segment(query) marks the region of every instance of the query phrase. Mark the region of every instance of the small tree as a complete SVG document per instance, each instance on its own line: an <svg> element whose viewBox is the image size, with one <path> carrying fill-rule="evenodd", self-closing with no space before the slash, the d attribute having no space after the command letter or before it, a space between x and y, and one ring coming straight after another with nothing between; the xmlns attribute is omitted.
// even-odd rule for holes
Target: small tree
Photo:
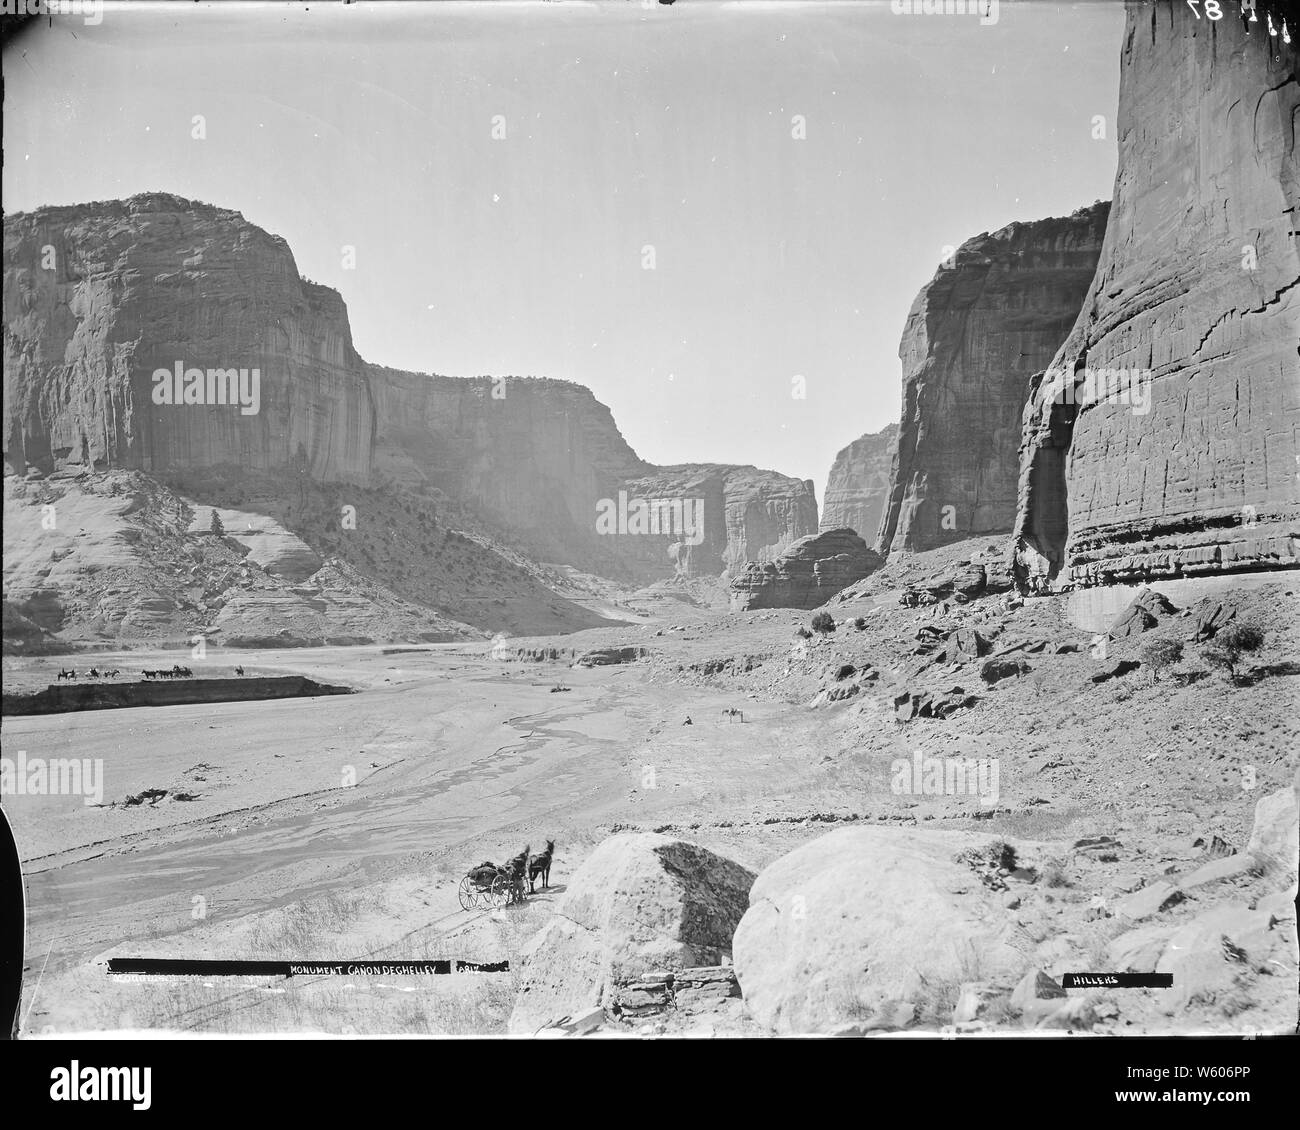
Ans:
<svg viewBox="0 0 1300 1130"><path fill-rule="evenodd" d="M1257 651L1264 643L1265 634L1261 628L1251 623L1234 623L1218 632L1212 642L1203 647L1202 654L1207 661L1226 670L1229 681L1235 683L1239 681L1238 667L1245 655Z"/></svg>
<svg viewBox="0 0 1300 1130"><path fill-rule="evenodd" d="M1180 660L1183 652L1183 643L1168 639L1152 639L1142 646L1139 653L1143 663L1150 669L1153 683L1158 682L1160 673Z"/></svg>
<svg viewBox="0 0 1300 1130"><path fill-rule="evenodd" d="M225 536L225 530L218 511L214 508L211 513L210 530L215 537L220 538Z"/></svg>
<svg viewBox="0 0 1300 1130"><path fill-rule="evenodd" d="M815 631L821 633L827 633L834 632L836 628L835 621L829 612L825 611L820 611L814 615L811 621L811 628Z"/></svg>

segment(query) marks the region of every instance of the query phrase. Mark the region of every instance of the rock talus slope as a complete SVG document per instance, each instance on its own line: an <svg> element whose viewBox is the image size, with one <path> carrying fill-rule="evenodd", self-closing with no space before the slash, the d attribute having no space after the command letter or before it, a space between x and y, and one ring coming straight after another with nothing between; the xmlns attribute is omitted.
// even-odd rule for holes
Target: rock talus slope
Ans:
<svg viewBox="0 0 1300 1130"><path fill-rule="evenodd" d="M1023 422L1016 528L1017 569L1032 583L1092 584L1296 564L1300 414L1300 255L1296 240L1300 179L1296 121L1300 111L1299 42L1268 36L1264 15L1250 25L1229 4L1221 21L1200 20L1187 5L1129 4L1122 54L1118 128L1119 165L1108 227L1095 279L1072 331L1045 372L1036 377Z"/></svg>
<svg viewBox="0 0 1300 1130"><path fill-rule="evenodd" d="M909 313L899 351L904 373L902 414L887 501L875 545L881 553L926 550L966 538L1011 531L1016 513L1017 461L1022 415L1032 376L1045 368L1073 325L1094 274L1106 226L1108 204L1100 202L1066 217L1012 225L967 241L920 292Z"/></svg>

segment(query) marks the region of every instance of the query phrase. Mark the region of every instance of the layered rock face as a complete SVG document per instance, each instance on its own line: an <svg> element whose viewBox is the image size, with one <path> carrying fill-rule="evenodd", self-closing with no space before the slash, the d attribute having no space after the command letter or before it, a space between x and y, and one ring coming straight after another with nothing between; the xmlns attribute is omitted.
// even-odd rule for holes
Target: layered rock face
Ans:
<svg viewBox="0 0 1300 1130"><path fill-rule="evenodd" d="M813 483L753 467L709 464L661 467L626 484L631 495L647 498L680 498L693 501L694 513L700 515L699 529L687 536L668 539L666 547L654 546L644 537L638 545L625 545L623 552L649 554L652 561L664 553L679 576L734 575L751 562L767 563L776 560L793 542L817 530L817 508Z"/></svg>
<svg viewBox="0 0 1300 1130"><path fill-rule="evenodd" d="M163 471L178 466L230 463L265 470L305 459L317 478L348 481L367 477L375 418L364 368L352 345L346 309L338 293L300 278L289 245L229 211L163 194L144 194L120 201L43 209L4 220L4 442L6 467L22 472L30 463L47 472L62 465ZM203 372L192 403L155 404L153 373L178 367ZM225 375L208 387L207 370L246 370L236 397ZM215 403L218 386L226 403Z"/></svg>
<svg viewBox="0 0 1300 1130"><path fill-rule="evenodd" d="M840 528L852 529L865 539L874 539L879 528L890 489L890 478L898 432L898 424L890 424L879 432L864 435L840 451L837 455L830 471L823 500L820 530L825 531Z"/></svg>
<svg viewBox="0 0 1300 1130"><path fill-rule="evenodd" d="M317 482L388 484L470 505L512 541L541 558L644 583L735 570L748 561L767 561L818 526L813 484L756 468L716 465L657 467L640 459L622 437L608 408L581 385L548 379L443 377L367 365L353 350L346 308L337 292L300 279L288 245L229 211L163 194L145 194L123 201L51 208L6 218L4 259L5 381L3 438L7 470L134 469L173 475L197 468L232 466L250 472L306 471ZM180 380L156 382L154 373L179 369ZM657 510L643 524L637 503Z"/></svg>
<svg viewBox="0 0 1300 1130"><path fill-rule="evenodd" d="M1119 165L1111 215L1095 280L1073 330L1034 388L1024 417L1016 530L1017 570L1034 587L1091 584L1295 565L1300 459L1300 257L1295 234L1300 193L1296 122L1300 109L1299 44L1268 36L1264 2L1257 23L1246 23L1229 4L1221 21L1200 20L1186 5L1129 5L1122 57L1119 111Z"/></svg>
<svg viewBox="0 0 1300 1130"><path fill-rule="evenodd" d="M375 471L419 493L434 490L477 506L547 559L609 568L617 554L598 540L595 530L598 499L615 498L624 482L649 468L622 438L609 411L585 387L564 381L532 378L462 379L402 371L371 365L367 368L378 417L374 463ZM672 573L665 551L661 556L663 568Z"/></svg>
<svg viewBox="0 0 1300 1130"><path fill-rule="evenodd" d="M904 375L902 412L888 498L875 546L881 552L918 551L985 534L1012 531L1016 514L1018 453L1022 415L1033 374L1045 368L1073 325L1094 274L1106 226L1108 204L1098 203L1066 217L1016 224L967 241L919 294L910 311L899 350Z"/></svg>
<svg viewBox="0 0 1300 1130"><path fill-rule="evenodd" d="M842 589L862 579L883 563L883 559L868 547L865 541L850 529L837 529L799 539L773 561L765 564L752 563L731 581L731 608L736 611L766 608L815 608L828 600Z"/></svg>
<svg viewBox="0 0 1300 1130"><path fill-rule="evenodd" d="M431 487L474 504L548 559L651 580L724 573L752 561L771 561L793 541L817 529L817 509L813 484L754 467L706 464L659 467L643 462L622 437L610 412L586 387L565 381L533 378L450 378L368 366L379 420L375 468L418 491Z"/></svg>

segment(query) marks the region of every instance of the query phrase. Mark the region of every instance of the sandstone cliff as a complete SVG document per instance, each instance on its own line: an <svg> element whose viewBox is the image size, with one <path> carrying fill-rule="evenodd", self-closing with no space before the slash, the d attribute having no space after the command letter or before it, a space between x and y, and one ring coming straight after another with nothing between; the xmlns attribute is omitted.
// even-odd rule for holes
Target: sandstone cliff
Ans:
<svg viewBox="0 0 1300 1130"><path fill-rule="evenodd" d="M643 461L622 438L609 410L584 387L566 381L526 378L450 378L368 365L353 350L346 308L337 292L301 279L288 245L230 211L155 192L121 201L49 208L6 218L4 261L4 448L7 471L143 469L173 481L201 469L234 468L247 475L292 472L283 479L387 487L473 508L480 525L538 558L641 583L725 572L750 560L767 561L818 525L812 484L754 468L702 464L660 468ZM256 403L211 403L213 372L258 373ZM640 500L668 505L677 521L643 532L623 518ZM178 368L191 403L158 403L156 372ZM612 530L598 524L603 505L621 508ZM699 529L681 522L700 514ZM216 505L226 494L196 500Z"/></svg>
<svg viewBox="0 0 1300 1130"><path fill-rule="evenodd" d="M830 471L823 500L820 527L822 531L840 528L852 529L866 539L874 539L879 528L889 493L891 468L898 432L898 424L891 424L880 431L862 436L838 453Z"/></svg>
<svg viewBox="0 0 1300 1130"><path fill-rule="evenodd" d="M375 458L376 469L417 491L434 489L476 505L521 544L548 560L645 581L723 573L754 561L768 561L796 539L816 529L817 513L813 484L752 467L700 464L659 467L642 461L622 437L608 408L583 386L566 381L534 378L451 378L368 366L379 421ZM617 518L634 509L638 500L686 504L660 515L653 531L638 532ZM616 517L610 529L597 522L604 508Z"/></svg>
<svg viewBox="0 0 1300 1130"><path fill-rule="evenodd" d="M1095 279L1070 335L1035 385L1024 415L1016 528L1017 569L1032 583L1086 584L1232 569L1254 569L1296 564L1298 437L1300 433L1300 255L1296 242L1300 173L1296 128L1300 102L1297 62L1300 43L1268 36L1263 2L1257 23L1246 23L1229 4L1219 22L1201 19L1186 5L1129 4L1122 53L1118 128L1119 164L1110 219Z"/></svg>
<svg viewBox="0 0 1300 1130"><path fill-rule="evenodd" d="M118 201L50 208L4 218L4 446L6 467L21 472L31 463L48 472L58 466L151 470L226 462L264 470L305 458L316 478L362 480L368 473L375 415L362 362L353 348L345 306L337 292L301 279L288 245L230 211L155 192ZM181 369L241 369L259 372L256 413L228 403L156 404L154 372Z"/></svg>
<svg viewBox="0 0 1300 1130"><path fill-rule="evenodd" d="M1093 277L1106 226L1108 205L1100 202L1069 217L1014 224L968 241L957 250L952 266L942 266L918 296L908 316L899 352L904 374L902 411L889 495L875 545L880 552L917 551L991 533L1012 531L1016 513L1018 452L1022 415L1032 375L1045 368L1071 328Z"/></svg>

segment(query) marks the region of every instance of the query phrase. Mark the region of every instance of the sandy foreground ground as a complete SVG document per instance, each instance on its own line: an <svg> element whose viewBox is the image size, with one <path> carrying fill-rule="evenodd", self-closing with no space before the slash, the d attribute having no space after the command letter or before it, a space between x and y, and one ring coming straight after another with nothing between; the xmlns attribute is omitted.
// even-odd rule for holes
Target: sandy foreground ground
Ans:
<svg viewBox="0 0 1300 1130"><path fill-rule="evenodd" d="M366 956L379 936L404 936L422 927L434 943L488 914L465 914L455 900L456 879L481 858L500 859L551 837L559 841L554 894L541 896L540 907L563 890L561 878L593 844L592 831L619 818L647 822L699 811L737 781L783 788L784 749L804 742L786 731L810 727L815 720L788 718L778 705L748 710L745 726L716 721L735 695L647 683L639 665L585 670L557 664L502 664L489 658L485 647L432 646L428 651L383 655L380 647L209 656L204 673L222 674L236 662L260 674L297 672L363 689L351 696L104 711L4 720L5 755L101 760L103 804L63 795L5 798L27 875L29 980L24 1005L31 1031L61 1031L89 1023L120 1027L98 998L114 986L97 962L107 955L231 957L231 925L312 897L387 882L382 899L393 925L372 926L364 951L333 947L339 956ZM388 948L387 956L495 958L490 933L446 948ZM175 652L120 656L122 668L175 662ZM45 681L41 671L67 661L51 660L14 674L13 683ZM126 807L120 802L147 789L169 790L161 801ZM240 956L266 956L264 948L234 946ZM681 726L690 710L702 723ZM570 691L550 693L560 679Z"/></svg>
<svg viewBox="0 0 1300 1130"><path fill-rule="evenodd" d="M1067 968L1096 968L1118 922L1083 922L1090 897L1196 867L1212 834L1244 849L1257 798L1290 782L1297 755L1294 674L1235 689L1213 680L1093 685L1087 676L1107 663L1082 654L1032 656L1037 676L982 689L978 706L949 720L897 725L890 704L924 611L900 613L889 596L853 607L877 627L791 642L806 613L710 614L518 643L584 648L639 643L653 654L634 663L585 669L562 662L500 662L485 644L208 653L201 673L299 674L357 689L352 696L117 710L3 720L4 755L102 761L102 803L88 806L79 795L5 797L27 875L28 935L22 1030L33 1035L94 1031L409 1033L499 1033L512 1004L518 974L423 978L398 984L390 978L128 982L105 974L106 957L512 959L553 910L567 878L602 838L620 829L667 830L705 845L755 870L844 820L931 822L1045 842L1106 833L1123 841L1114 864L1070 863L1069 884L1018 911ZM974 796L904 797L890 792L890 764L919 750L1001 758L1001 799L991 809ZM498 859L557 840L553 888L508 911L462 911L455 895L460 877L482 859ZM1267 1030L1294 1007L1295 977L1262 978L1250 1009L1228 1018L1211 1011L1176 1019L1195 1030ZM809 705L843 661L879 664L883 677L851 702ZM67 658L5 660L5 688L47 685ZM1051 604L1014 616L1010 630L1062 639L1072 631ZM187 660L172 651L93 656L124 671ZM710 675L708 664L719 656L755 658L745 674ZM1122 1023L1153 1031L1170 1023L1136 1007ZM167 790L152 803L123 803L147 789ZM1240 785L1246 763L1255 789ZM729 1034L757 1034L741 1022ZM741 707L743 723L721 713Z"/></svg>

